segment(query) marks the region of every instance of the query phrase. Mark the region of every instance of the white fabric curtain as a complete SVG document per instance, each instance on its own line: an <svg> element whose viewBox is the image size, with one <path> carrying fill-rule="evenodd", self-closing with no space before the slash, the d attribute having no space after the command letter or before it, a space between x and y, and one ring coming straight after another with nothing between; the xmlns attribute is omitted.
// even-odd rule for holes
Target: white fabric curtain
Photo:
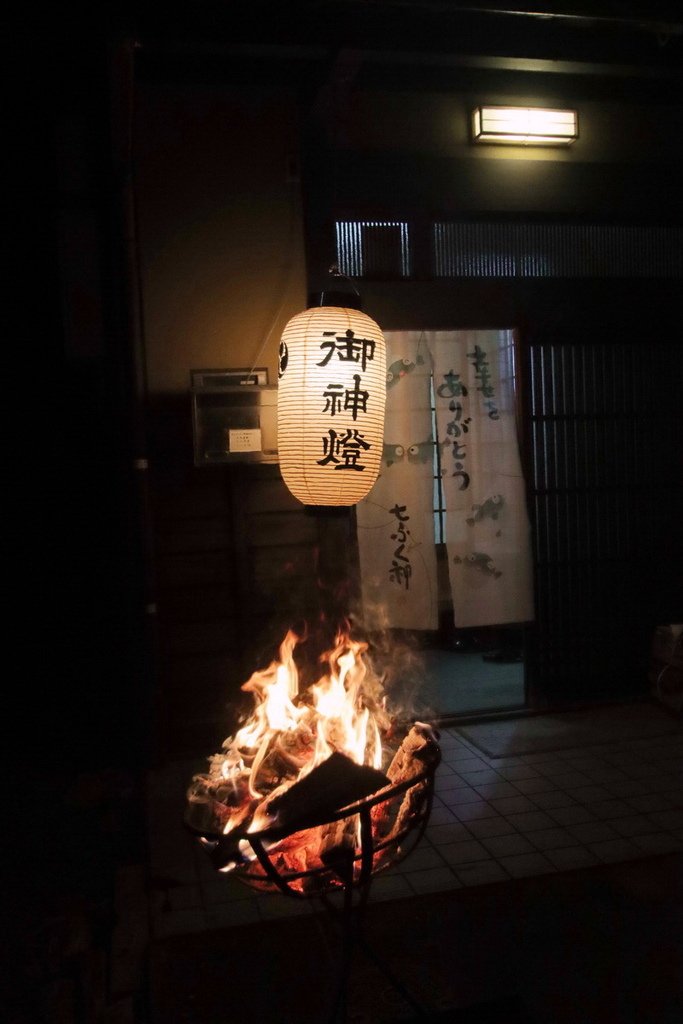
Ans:
<svg viewBox="0 0 683 1024"><path fill-rule="evenodd" d="M380 620L382 624L405 629L436 629L438 624L437 576L433 513L433 439L430 394L431 358L424 337L414 332L384 332L387 348L387 388L383 456L379 477L366 498L357 505L357 526L361 573L361 586L366 622Z"/></svg>
<svg viewBox="0 0 683 1024"><path fill-rule="evenodd" d="M434 332L429 335L433 364L436 415L446 513L446 543L455 625L465 627L525 622L533 619L532 567L529 524L516 427L514 396L514 333L510 330Z"/></svg>
<svg viewBox="0 0 683 1024"><path fill-rule="evenodd" d="M467 627L525 622L533 619L532 569L529 526L516 429L514 401L514 333L509 330L386 333L388 375L384 454L380 476L366 499L357 506L357 515L363 598L366 610L383 608L387 626L433 630L438 624L438 600L434 522L435 492L430 381L432 374L442 488L445 501L445 537L455 626Z"/></svg>

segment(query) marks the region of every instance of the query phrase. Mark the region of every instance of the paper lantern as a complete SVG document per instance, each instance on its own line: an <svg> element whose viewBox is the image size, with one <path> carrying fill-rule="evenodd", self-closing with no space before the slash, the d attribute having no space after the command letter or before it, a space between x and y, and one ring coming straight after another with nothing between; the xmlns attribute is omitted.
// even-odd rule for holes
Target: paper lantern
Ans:
<svg viewBox="0 0 683 1024"><path fill-rule="evenodd" d="M368 493L377 478L381 462L386 394L386 349L381 329L372 319L357 309L335 306L317 306L298 314L286 324L281 340L278 397L278 449L282 476L291 493L305 505L330 506L348 506L357 503Z"/></svg>

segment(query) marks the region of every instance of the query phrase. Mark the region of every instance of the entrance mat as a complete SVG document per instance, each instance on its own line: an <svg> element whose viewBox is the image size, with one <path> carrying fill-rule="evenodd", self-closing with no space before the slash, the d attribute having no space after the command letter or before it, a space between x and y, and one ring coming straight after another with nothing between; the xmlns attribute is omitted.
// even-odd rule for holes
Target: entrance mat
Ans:
<svg viewBox="0 0 683 1024"><path fill-rule="evenodd" d="M658 705L647 703L624 704L510 719L484 722L454 727L456 732L490 757L496 758L623 742L677 734L683 739L683 723Z"/></svg>

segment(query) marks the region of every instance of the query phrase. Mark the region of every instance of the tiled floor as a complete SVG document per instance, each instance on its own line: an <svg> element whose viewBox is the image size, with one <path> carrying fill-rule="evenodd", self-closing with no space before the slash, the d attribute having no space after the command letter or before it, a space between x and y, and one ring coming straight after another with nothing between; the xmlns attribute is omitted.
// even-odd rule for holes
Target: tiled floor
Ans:
<svg viewBox="0 0 683 1024"><path fill-rule="evenodd" d="M417 849L400 865L373 880L370 900L380 901L586 867L683 850L683 726L680 734L548 753L494 759L484 755L450 728L441 732L442 760L436 779L436 796L429 826ZM149 775L149 840L152 895L152 925L156 937L221 928L317 910L319 903L299 902L281 895L257 895L233 877L216 874L201 848L182 828L185 790L193 772L205 766L201 763L176 762Z"/></svg>

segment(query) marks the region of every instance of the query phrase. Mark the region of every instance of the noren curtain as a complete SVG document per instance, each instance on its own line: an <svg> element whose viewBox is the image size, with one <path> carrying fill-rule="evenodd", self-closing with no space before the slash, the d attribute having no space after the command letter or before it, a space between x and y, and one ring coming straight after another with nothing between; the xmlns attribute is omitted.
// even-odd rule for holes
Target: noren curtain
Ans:
<svg viewBox="0 0 683 1024"><path fill-rule="evenodd" d="M439 622L434 510L437 506L438 484L433 475L438 464L443 499L446 551L455 626L468 627L530 621L533 617L532 570L528 516L517 438L514 399L514 333L510 330L480 331L386 332L388 377L384 451L380 476L367 497L357 508L362 594L365 607L382 608L387 626L433 630ZM434 441L440 458L435 463Z"/></svg>

